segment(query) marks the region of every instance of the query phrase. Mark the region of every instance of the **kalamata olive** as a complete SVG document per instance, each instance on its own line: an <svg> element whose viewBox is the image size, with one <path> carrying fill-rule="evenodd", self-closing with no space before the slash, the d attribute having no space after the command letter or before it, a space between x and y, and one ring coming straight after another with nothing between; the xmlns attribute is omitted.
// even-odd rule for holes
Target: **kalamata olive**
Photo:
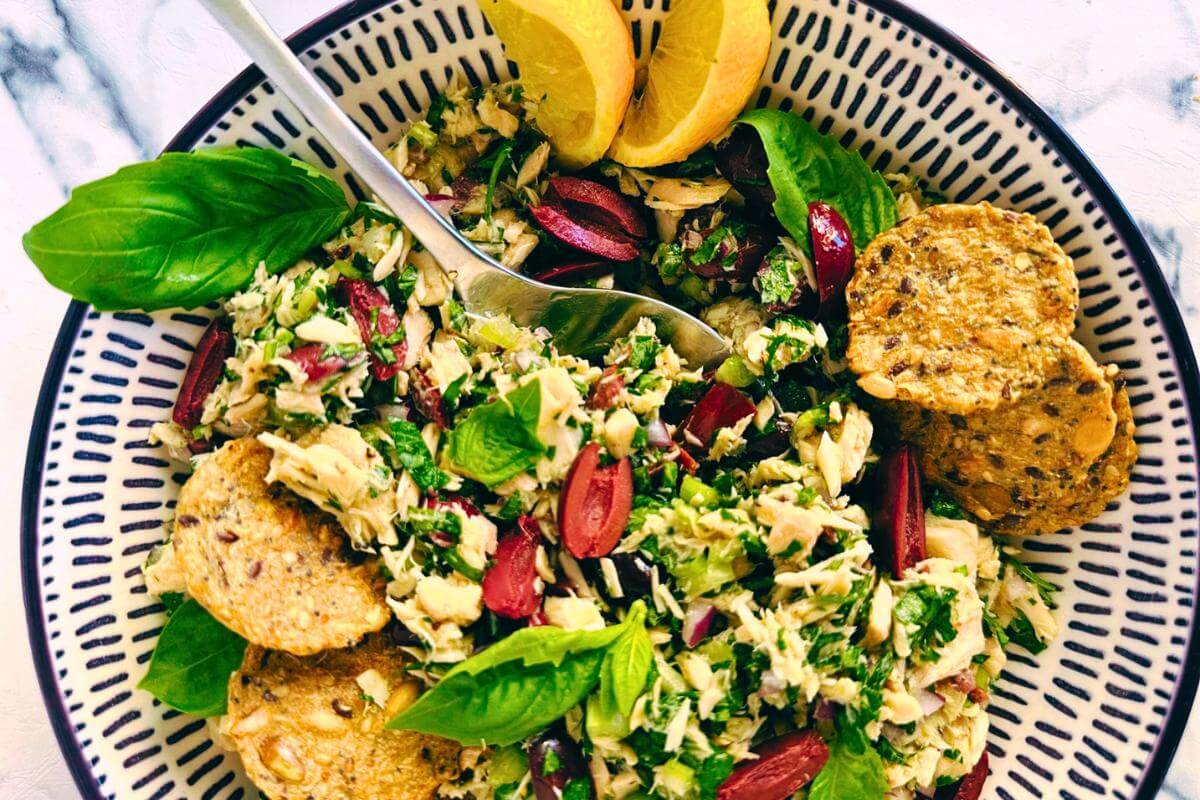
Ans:
<svg viewBox="0 0 1200 800"><path fill-rule="evenodd" d="M918 447L911 444L902 444L886 454L880 464L880 503L875 513L873 529L875 547L881 558L889 567L895 577L900 578L906 570L926 558L926 543Z"/></svg>
<svg viewBox="0 0 1200 800"><path fill-rule="evenodd" d="M989 759L986 750L971 771L956 784L937 789L934 796L934 800L976 800L981 796L982 790L989 773Z"/></svg>
<svg viewBox="0 0 1200 800"><path fill-rule="evenodd" d="M402 623L398 619L393 617L385 627L384 632L389 642L397 647L414 646L419 645L421 640L417 635L413 633Z"/></svg>
<svg viewBox="0 0 1200 800"><path fill-rule="evenodd" d="M563 544L575 558L593 558L607 555L615 547L623 532L632 509L633 485L632 467L628 458L623 458L613 464L603 467L599 466L600 448L598 444L593 443L584 447L577 456L564 482L559 500L558 523Z"/></svg>
<svg viewBox="0 0 1200 800"><path fill-rule="evenodd" d="M851 231L842 216L831 206L822 202L809 203L808 223L813 253L813 266L817 281L819 297L818 319L825 319L841 310L845 303L845 289L854 266L855 252Z"/></svg>
<svg viewBox="0 0 1200 800"><path fill-rule="evenodd" d="M335 353L325 356L326 345L318 343L313 343L294 349L285 357L297 364L305 374L307 381L312 382L319 382L345 368L348 362L344 357Z"/></svg>
<svg viewBox="0 0 1200 800"><path fill-rule="evenodd" d="M180 388L172 414L172 420L187 432L199 425L202 417L205 403L222 376L225 360L233 354L235 345L229 318L222 317L213 321L204 332L196 347Z"/></svg>
<svg viewBox="0 0 1200 800"><path fill-rule="evenodd" d="M536 556L541 537L541 531L535 519L524 514L518 520L517 530L500 539L492 564L485 573L482 582L483 602L495 614L511 619L521 619L529 616L540 607L541 595L537 589Z"/></svg>
<svg viewBox="0 0 1200 800"><path fill-rule="evenodd" d="M755 749L758 759L739 765L717 790L716 800L785 800L812 781L828 761L829 749L821 736L811 729L787 734L768 741Z"/></svg>
<svg viewBox="0 0 1200 800"><path fill-rule="evenodd" d="M451 184L449 188L454 200L451 210L454 213L459 213L468 206L485 190L485 184L464 174L457 177Z"/></svg>
<svg viewBox="0 0 1200 800"><path fill-rule="evenodd" d="M735 127L732 133L716 150L715 156L718 169L723 177L729 180L750 205L761 211L772 213L776 197L767 175L768 159L760 137L756 130L746 124Z"/></svg>
<svg viewBox="0 0 1200 800"><path fill-rule="evenodd" d="M633 239L623 232L606 228L599 223L581 216L574 217L565 207L546 202L530 209L530 213L544 230L564 244L603 259L618 262L626 262L636 259L640 253Z"/></svg>
<svg viewBox="0 0 1200 800"><path fill-rule="evenodd" d="M706 449L710 443L714 434L718 429L732 426L744 418L755 413L755 406L749 397L734 387L721 383L715 383L700 399L692 411L679 427L683 435L683 444L701 450Z"/></svg>
<svg viewBox="0 0 1200 800"><path fill-rule="evenodd" d="M759 225L734 223L724 224L698 231L688 231L683 238L683 247L688 268L703 278L736 281L745 281L756 273L770 247L772 237ZM713 250L711 258L701 263L694 263L693 258L695 254L713 234L722 232L726 234Z"/></svg>
<svg viewBox="0 0 1200 800"><path fill-rule="evenodd" d="M624 596L622 600L627 603L650 595L653 583L654 566L644 557L638 553L613 553L608 556L612 561ZM605 586L602 581L600 585Z"/></svg>
<svg viewBox="0 0 1200 800"><path fill-rule="evenodd" d="M342 303L348 307L358 326L363 343L369 348L377 337L386 340L395 336L400 326L399 316L383 290L364 280L341 278L336 285L336 291ZM378 380L387 380L395 376L403 366L407 348L407 341L401 333L398 341L386 346L393 352L391 358L385 361L378 352L370 352L370 374Z"/></svg>
<svg viewBox="0 0 1200 800"><path fill-rule="evenodd" d="M756 437L749 438L742 456L755 460L759 460L780 455L786 451L790 445L790 437L791 423L785 418L780 417L775 419L773 427L769 430Z"/></svg>
<svg viewBox="0 0 1200 800"><path fill-rule="evenodd" d="M546 196L546 202L564 206L570 211L595 222L607 229L618 231L636 239L644 238L647 234L646 223L634 204L624 196L605 185L586 179L568 176L558 176L550 179Z"/></svg>
<svg viewBox="0 0 1200 800"><path fill-rule="evenodd" d="M595 278L611 272L617 267L616 263L602 259L589 259L585 258L558 264L552 267L537 272L532 275L536 280L557 285L567 285Z"/></svg>
<svg viewBox="0 0 1200 800"><path fill-rule="evenodd" d="M448 428L449 424L444 399L441 392L423 369L416 368L411 371L410 391L416 410L426 419L444 428Z"/></svg>
<svg viewBox="0 0 1200 800"><path fill-rule="evenodd" d="M605 409L610 408L624 387L624 380L615 365L607 367L601 376L592 387L587 402L588 409Z"/></svg>
<svg viewBox="0 0 1200 800"><path fill-rule="evenodd" d="M528 761L536 800L561 800L568 784L583 782L588 788L587 797L594 797L595 793L587 766L578 744L566 734L561 725L556 725L529 741L527 748Z"/></svg>

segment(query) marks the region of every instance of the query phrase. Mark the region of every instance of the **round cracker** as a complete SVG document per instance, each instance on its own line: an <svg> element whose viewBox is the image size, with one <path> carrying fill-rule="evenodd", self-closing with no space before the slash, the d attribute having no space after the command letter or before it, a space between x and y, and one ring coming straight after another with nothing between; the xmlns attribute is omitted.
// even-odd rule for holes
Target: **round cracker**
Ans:
<svg viewBox="0 0 1200 800"><path fill-rule="evenodd" d="M384 583L376 564L352 564L345 556L345 537L336 522L282 487L265 483L271 457L270 449L251 438L232 441L204 460L182 488L177 507L173 541L188 592L219 621L254 644L302 655L348 646L386 625L391 615L385 601Z"/></svg>
<svg viewBox="0 0 1200 800"><path fill-rule="evenodd" d="M1029 535L1051 533L1081 525L1095 518L1105 511L1110 501L1122 495L1129 486L1131 473L1137 459L1137 448L1133 415L1126 389L1121 385L1114 391L1113 406L1117 421L1115 434L1110 445L1103 455L1091 465L1084 476L1058 502L1045 505L1024 516L1008 515L996 521L995 530L999 533L1014 535Z"/></svg>
<svg viewBox="0 0 1200 800"><path fill-rule="evenodd" d="M860 255L847 289L849 320L848 360L864 390L879 398L909 401L930 410L964 414L1001 405L1040 385L1058 347L1071 333L1079 300L1078 285L1071 260L1054 241L1048 229L1032 216L981 205L935 205L880 235Z"/></svg>
<svg viewBox="0 0 1200 800"><path fill-rule="evenodd" d="M386 730L384 726L393 713L386 708L388 702L416 696L417 687L407 685L402 670L404 657L375 636L356 648L300 657L251 646L247 649L241 669L230 678L227 713L220 730L233 741L250 779L269 797L278 800L308 800L312 798L354 798L358 800L428 800L440 784L457 776L459 747L455 743L409 731ZM389 686L390 698L367 699L355 678L372 670Z"/></svg>
<svg viewBox="0 0 1200 800"><path fill-rule="evenodd" d="M1084 347L1073 340L1066 341L1042 386L1024 393L1021 399L993 410L961 415L918 410L904 405L896 416L902 437L921 446L923 471L928 480L940 485L967 510L986 523L1011 515L1027 515L1046 505L1059 502L1071 492L1112 442L1116 423L1111 382Z"/></svg>

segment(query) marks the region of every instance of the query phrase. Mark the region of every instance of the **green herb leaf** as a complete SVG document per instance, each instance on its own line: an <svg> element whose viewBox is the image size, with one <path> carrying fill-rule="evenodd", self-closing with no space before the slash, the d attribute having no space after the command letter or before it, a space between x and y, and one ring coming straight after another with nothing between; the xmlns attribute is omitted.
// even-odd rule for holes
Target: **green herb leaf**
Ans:
<svg viewBox="0 0 1200 800"><path fill-rule="evenodd" d="M311 166L271 150L215 148L186 153L167 153L152 161L128 166L107 177L76 188L66 204L23 236L25 251L50 283L101 310L196 307L234 293L248 284L261 261L272 274L293 265L307 250L334 235L351 213L341 188L330 178Z"/></svg>
<svg viewBox="0 0 1200 800"><path fill-rule="evenodd" d="M474 408L465 419L450 431L446 455L458 471L488 486L493 487L534 466L546 451L545 445L536 437L541 405L540 381L533 380L490 403Z"/></svg>
<svg viewBox="0 0 1200 800"><path fill-rule="evenodd" d="M787 306L799 290L806 285L806 277L803 265L790 255L783 246L777 246L768 253L765 259L765 267L756 278L760 296L760 302L764 305L772 305Z"/></svg>
<svg viewBox="0 0 1200 800"><path fill-rule="evenodd" d="M940 488L934 488L930 504L930 510L933 514L945 518L963 520L972 520L971 516L954 500Z"/></svg>
<svg viewBox="0 0 1200 800"><path fill-rule="evenodd" d="M869 746L856 746L839 738L831 742L829 760L813 780L808 796L809 800L881 800L888 789L882 760L876 751Z"/></svg>
<svg viewBox="0 0 1200 800"><path fill-rule="evenodd" d="M996 614L988 608L984 608L983 613L983 620L985 628L985 633L996 639L1001 648L1005 647L1009 640L1009 636L1005 631Z"/></svg>
<svg viewBox="0 0 1200 800"><path fill-rule="evenodd" d="M442 488L448 482L448 476L437 467L417 425L411 421L394 419L387 422L391 442L381 439L375 445L394 468L401 467L408 472L420 488L428 490Z"/></svg>
<svg viewBox="0 0 1200 800"><path fill-rule="evenodd" d="M715 800L717 791L721 785L731 774L734 766L734 759L727 753L719 752L714 755L706 757L699 765L696 772L696 783L699 800Z"/></svg>
<svg viewBox="0 0 1200 800"><path fill-rule="evenodd" d="M916 661L936 661L939 657L938 650L956 638L957 631L953 624L953 605L958 593L952 589L940 589L923 584L908 589L898 600L894 609L895 617L901 622L914 628L909 638Z"/></svg>
<svg viewBox="0 0 1200 800"><path fill-rule="evenodd" d="M656 336L632 336L629 341L629 357L626 365L634 369L645 370L654 367L657 354L663 349Z"/></svg>
<svg viewBox="0 0 1200 800"><path fill-rule="evenodd" d="M624 623L595 631L569 631L549 626L524 628L450 670L438 684L388 723L389 728L411 730L452 739L466 745L506 745L515 743L545 728L587 697L596 686L611 645L633 627L642 627L642 616L631 613Z"/></svg>
<svg viewBox="0 0 1200 800"><path fill-rule="evenodd" d="M408 522L414 532L418 534L429 534L435 532L440 532L450 537L454 541L458 541L461 536L461 519L450 510L413 507L408 509Z"/></svg>
<svg viewBox="0 0 1200 800"><path fill-rule="evenodd" d="M635 703L647 685L653 663L653 646L644 625L645 609L641 603L636 603L622 625L627 629L610 647L602 665L597 693L588 698L586 725L590 738L605 737L622 738L630 732L629 720Z"/></svg>
<svg viewBox="0 0 1200 800"><path fill-rule="evenodd" d="M513 146L512 141L505 141L498 148L493 161L487 183L485 197L484 217L490 225L492 218L495 189L499 180L501 169L510 162Z"/></svg>
<svg viewBox="0 0 1200 800"><path fill-rule="evenodd" d="M1018 610L1005 632L1010 640L1020 645L1034 655L1041 653L1047 648L1047 644L1040 639L1031 622L1025 614Z"/></svg>
<svg viewBox="0 0 1200 800"><path fill-rule="evenodd" d="M774 206L779 221L797 242L809 243L808 206L810 202L823 201L834 207L849 225L856 247L860 250L866 247L875 236L895 225L898 215L894 196L881 175L868 167L859 154L845 149L832 135L822 135L797 115L772 109L757 109L744 114L737 122L752 126L760 134L768 159L768 177L776 195Z"/></svg>
<svg viewBox="0 0 1200 800"><path fill-rule="evenodd" d="M1035 588L1042 600L1048 608L1053 609L1057 607L1054 601L1054 594L1058 591L1058 587L1040 575L1036 573L1026 564L1010 554L1001 550L1001 559L1007 567L1012 569L1026 582Z"/></svg>
<svg viewBox="0 0 1200 800"><path fill-rule="evenodd" d="M146 674L138 684L138 688L148 691L165 704L179 711L202 717L218 716L226 712L227 686L230 675L240 667L247 642L218 622L195 600L189 599L175 609L159 636Z"/></svg>

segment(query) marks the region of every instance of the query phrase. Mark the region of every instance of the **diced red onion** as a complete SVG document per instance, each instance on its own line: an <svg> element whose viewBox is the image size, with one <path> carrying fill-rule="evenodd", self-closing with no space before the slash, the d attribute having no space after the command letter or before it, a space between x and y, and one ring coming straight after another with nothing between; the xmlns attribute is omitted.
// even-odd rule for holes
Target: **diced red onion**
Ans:
<svg viewBox="0 0 1200 800"><path fill-rule="evenodd" d="M514 354L513 359L516 366L523 372L528 370L533 363L536 355L530 350L523 350Z"/></svg>
<svg viewBox="0 0 1200 800"><path fill-rule="evenodd" d="M763 674L758 694L762 697L768 697L778 695L787 690L787 682L783 678L772 671L768 671Z"/></svg>
<svg viewBox="0 0 1200 800"><path fill-rule="evenodd" d="M440 214L445 218L450 219L454 207L457 202L455 196L440 194L425 195L425 200Z"/></svg>
<svg viewBox="0 0 1200 800"><path fill-rule="evenodd" d="M929 716L938 711L945 703L945 699L941 696L924 688L916 692L914 696L918 703L924 716Z"/></svg>
<svg viewBox="0 0 1200 800"><path fill-rule="evenodd" d="M702 600L692 601L686 612L682 627L682 633L685 644L690 648L697 646L707 635L716 617L717 610L710 602Z"/></svg>
<svg viewBox="0 0 1200 800"><path fill-rule="evenodd" d="M657 448L667 448L671 446L672 442L671 434L666 425L661 419L656 418L648 424L646 429L647 435L647 440L650 445Z"/></svg>
<svg viewBox="0 0 1200 800"><path fill-rule="evenodd" d="M812 716L814 720L828 721L833 720L835 715L835 704L825 698L819 698L816 702L813 708Z"/></svg>

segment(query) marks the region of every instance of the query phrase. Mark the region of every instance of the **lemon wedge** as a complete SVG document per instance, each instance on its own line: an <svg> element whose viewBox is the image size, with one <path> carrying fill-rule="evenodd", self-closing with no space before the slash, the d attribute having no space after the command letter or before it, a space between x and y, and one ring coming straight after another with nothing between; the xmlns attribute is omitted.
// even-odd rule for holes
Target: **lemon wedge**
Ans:
<svg viewBox="0 0 1200 800"><path fill-rule="evenodd" d="M664 21L660 36L649 63L644 91L632 104L608 154L611 158L630 167L650 167L681 161L719 135L732 122L751 97L768 58L772 36L766 0L678 0Z"/></svg>
<svg viewBox="0 0 1200 800"><path fill-rule="evenodd" d="M611 0L478 0L482 11L504 44L507 57L517 64L523 89L540 102L535 121L549 137L556 156L569 167L581 168L601 158L614 138L628 106L634 82L635 65L631 35Z"/></svg>

